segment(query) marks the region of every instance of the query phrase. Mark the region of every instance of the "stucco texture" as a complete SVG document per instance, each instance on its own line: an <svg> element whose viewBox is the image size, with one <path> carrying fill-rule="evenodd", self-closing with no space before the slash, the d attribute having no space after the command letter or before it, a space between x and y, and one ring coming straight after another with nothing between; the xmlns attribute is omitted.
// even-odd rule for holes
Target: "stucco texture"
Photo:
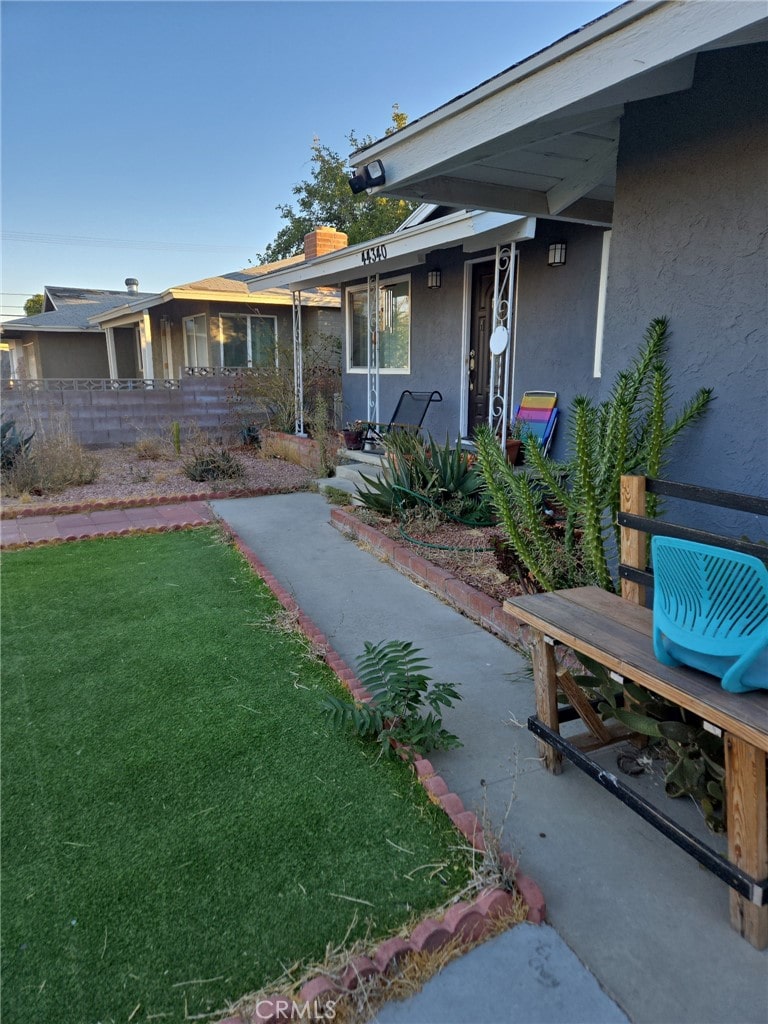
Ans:
<svg viewBox="0 0 768 1024"><path fill-rule="evenodd" d="M671 325L669 360L678 405L701 386L713 386L716 398L701 422L683 435L673 451L666 475L674 479L764 496L768 494L768 353L767 329L768 139L767 45L700 54L692 90L628 105L621 127L617 187L607 295L603 374L605 388L634 355L652 316L667 315Z"/></svg>

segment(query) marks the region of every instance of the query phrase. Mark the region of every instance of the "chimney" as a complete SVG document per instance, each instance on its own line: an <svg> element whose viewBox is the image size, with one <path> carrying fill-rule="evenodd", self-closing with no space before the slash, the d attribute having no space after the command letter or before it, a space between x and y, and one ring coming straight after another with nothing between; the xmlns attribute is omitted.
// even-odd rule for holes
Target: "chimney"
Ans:
<svg viewBox="0 0 768 1024"><path fill-rule="evenodd" d="M138 295L139 285L139 281L135 278L125 278L125 285L129 294L134 295Z"/></svg>
<svg viewBox="0 0 768 1024"><path fill-rule="evenodd" d="M323 226L315 229L304 237L304 258L308 260L344 248L348 245L348 236L332 227Z"/></svg>

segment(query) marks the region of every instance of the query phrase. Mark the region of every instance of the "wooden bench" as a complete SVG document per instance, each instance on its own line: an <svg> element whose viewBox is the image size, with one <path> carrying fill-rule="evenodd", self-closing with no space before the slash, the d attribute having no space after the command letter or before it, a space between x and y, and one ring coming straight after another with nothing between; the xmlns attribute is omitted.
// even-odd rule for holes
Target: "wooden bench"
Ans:
<svg viewBox="0 0 768 1024"><path fill-rule="evenodd" d="M749 942L761 949L768 946L768 822L766 806L766 756L768 752L768 690L735 695L724 691L714 677L688 668L665 666L655 658L652 643L652 611L645 607L645 587L653 582L646 564L647 532L698 539L768 557L765 548L644 517L646 491L768 515L768 500L636 477L622 478L622 567L622 597L593 586L514 598L504 603L505 612L530 625L533 631L532 651L537 713L527 724L538 737L547 769L558 774L565 756L731 886L731 923ZM631 681L702 718L708 730L723 736L725 749L725 792L728 829L728 857L724 857L683 828L587 754L629 735L623 728L604 724L576 682L557 665L554 646L557 642L602 664L617 682ZM588 732L575 737L562 737L559 725L579 718L585 723ZM558 690L562 691L570 705L558 704Z"/></svg>

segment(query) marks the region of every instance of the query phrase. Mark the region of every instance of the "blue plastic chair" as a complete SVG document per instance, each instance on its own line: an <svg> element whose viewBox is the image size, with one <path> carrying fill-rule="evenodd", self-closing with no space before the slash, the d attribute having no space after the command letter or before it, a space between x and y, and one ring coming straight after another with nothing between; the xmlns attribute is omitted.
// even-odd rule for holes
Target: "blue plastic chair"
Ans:
<svg viewBox="0 0 768 1024"><path fill-rule="evenodd" d="M669 665L685 664L721 678L723 689L737 693L768 687L768 568L757 558L718 547L665 537L652 537L652 550L654 581L653 628L654 653L660 662Z"/></svg>

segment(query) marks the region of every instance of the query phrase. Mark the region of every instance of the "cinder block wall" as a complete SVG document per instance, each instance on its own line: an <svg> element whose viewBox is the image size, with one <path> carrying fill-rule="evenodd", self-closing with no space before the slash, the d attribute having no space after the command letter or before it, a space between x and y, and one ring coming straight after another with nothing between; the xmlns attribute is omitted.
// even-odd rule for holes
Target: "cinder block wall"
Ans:
<svg viewBox="0 0 768 1024"><path fill-rule="evenodd" d="M45 429L67 419L80 443L90 446L116 446L135 443L139 438L168 432L172 422L179 421L184 433L194 426L214 437L232 438L238 430L238 425L227 400L231 387L229 379L216 377L182 378L178 389L98 391L46 391L34 392L22 386L11 389L5 386L2 393L2 420L15 419L20 427L30 427L38 423Z"/></svg>

